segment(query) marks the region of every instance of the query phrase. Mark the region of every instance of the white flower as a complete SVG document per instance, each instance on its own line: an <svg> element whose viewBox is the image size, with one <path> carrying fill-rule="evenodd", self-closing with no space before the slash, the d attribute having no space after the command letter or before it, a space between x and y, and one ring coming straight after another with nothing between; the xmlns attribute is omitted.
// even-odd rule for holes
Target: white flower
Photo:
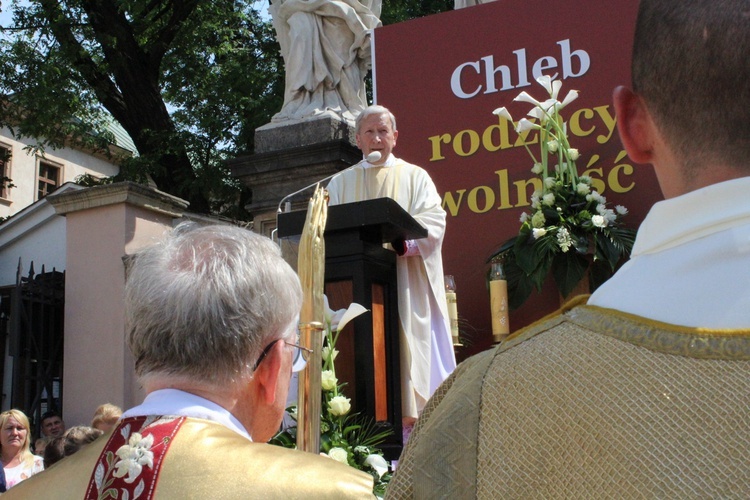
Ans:
<svg viewBox="0 0 750 500"><path fill-rule="evenodd" d="M350 321L355 318L368 311L368 309L361 305L357 303L351 303L348 307L343 313L340 317L334 317L334 320L338 318L338 321L334 323L332 319L332 327L335 327L335 331L339 331L343 329L346 325ZM341 311L337 311L337 315L338 313Z"/></svg>
<svg viewBox="0 0 750 500"><path fill-rule="evenodd" d="M542 173L543 172L543 168L542 164L537 162L538 163L534 163L533 168L532 166L531 172L538 175Z"/></svg>
<svg viewBox="0 0 750 500"><path fill-rule="evenodd" d="M537 100L529 95L527 92L523 91L518 96L514 98L514 101L522 102L526 102L534 105L535 106L541 106L541 103Z"/></svg>
<svg viewBox="0 0 750 500"><path fill-rule="evenodd" d="M578 194L582 195L586 195L590 193L590 187L587 183L579 182L576 188Z"/></svg>
<svg viewBox="0 0 750 500"><path fill-rule="evenodd" d="M566 253L572 245L572 241L569 232L566 228L561 228L557 234L557 238L558 244L563 252Z"/></svg>
<svg viewBox="0 0 750 500"><path fill-rule="evenodd" d="M555 201L555 195L552 193L548 193L544 195L543 194L542 201L545 205L550 206L554 205Z"/></svg>
<svg viewBox="0 0 750 500"><path fill-rule="evenodd" d="M142 466L146 465L153 468L153 452L149 450L153 444L153 434L143 438L141 434L136 432L130 436L129 443L122 446L116 451L116 455L121 459L115 464L116 468L112 476L119 478L123 477L127 474L126 483L133 483L142 471Z"/></svg>
<svg viewBox="0 0 750 500"><path fill-rule="evenodd" d="M342 462L340 463L348 464L348 454L346 450L342 448L338 447L334 447L329 450L328 455L330 457L337 461Z"/></svg>
<svg viewBox="0 0 750 500"><path fill-rule="evenodd" d="M615 209L618 214L623 216L628 214L628 209L625 207L621 205L617 205L616 204Z"/></svg>
<svg viewBox="0 0 750 500"><path fill-rule="evenodd" d="M332 351L331 351L329 346L327 345L323 347L322 352L322 358L324 361L328 360L329 356L330 356L332 361L335 360L339 352L335 347Z"/></svg>
<svg viewBox="0 0 750 500"><path fill-rule="evenodd" d="M546 229L542 228L534 228L533 227L532 232L534 239L538 239L546 235Z"/></svg>
<svg viewBox="0 0 750 500"><path fill-rule="evenodd" d="M552 80L550 76L546 75L543 75L536 79L539 84L543 86L552 99L557 99L557 97L562 85L562 81L558 80Z"/></svg>
<svg viewBox="0 0 750 500"><path fill-rule="evenodd" d="M522 224L528 221L530 217L528 213L527 212L523 212L520 217L520 223Z"/></svg>
<svg viewBox="0 0 750 500"><path fill-rule="evenodd" d="M504 118L509 121L513 121L512 117L508 110L504 107L501 107L494 110L493 113L497 116Z"/></svg>
<svg viewBox="0 0 750 500"><path fill-rule="evenodd" d="M546 220L543 213L541 211L537 211L532 217L531 219L531 223L532 227L536 228L540 228L544 226Z"/></svg>
<svg viewBox="0 0 750 500"><path fill-rule="evenodd" d="M594 226L602 228L607 226L607 221L603 216L599 215L595 215L593 216L592 216L591 220Z"/></svg>
<svg viewBox="0 0 750 500"><path fill-rule="evenodd" d="M531 207L534 209L538 209L540 204L541 194L539 191L536 191L532 194L531 199Z"/></svg>
<svg viewBox="0 0 750 500"><path fill-rule="evenodd" d="M555 186L556 181L557 180L553 177L546 177L544 180L544 187L548 189L550 189Z"/></svg>
<svg viewBox="0 0 750 500"><path fill-rule="evenodd" d="M358 446L357 446L353 449L354 453L362 454L366 454L368 455L370 454L370 450L369 448L365 446L360 445Z"/></svg>
<svg viewBox="0 0 750 500"><path fill-rule="evenodd" d="M532 129L541 129L540 125L534 123L526 118L522 118L517 124L515 129L517 133L521 134L522 133Z"/></svg>
<svg viewBox="0 0 750 500"><path fill-rule="evenodd" d="M379 477L383 477L381 476L388 471L388 464L382 456L378 454L371 454L365 459L364 464L368 465L374 469L378 473Z"/></svg>
<svg viewBox="0 0 750 500"><path fill-rule="evenodd" d="M570 148L569 150L568 148L568 156L570 160L574 161L578 159L580 155L578 150L574 148Z"/></svg>
<svg viewBox="0 0 750 500"><path fill-rule="evenodd" d="M536 79L537 82L544 87L547 92L551 97L553 92L552 85L552 80L550 76L548 75L542 75Z"/></svg>
<svg viewBox="0 0 750 500"><path fill-rule="evenodd" d="M343 396L335 396L329 401L328 406L328 410L332 415L337 416L341 416L345 415L349 412L351 408L350 399Z"/></svg>
<svg viewBox="0 0 750 500"><path fill-rule="evenodd" d="M562 102L557 109L559 110L563 108L575 100L578 96L578 91L576 90L570 90L563 101Z"/></svg>
<svg viewBox="0 0 750 500"><path fill-rule="evenodd" d="M608 223L612 223L616 220L617 216L615 214L613 210L606 208L606 205L602 204L598 204L596 208L597 213L603 217Z"/></svg>
<svg viewBox="0 0 750 500"><path fill-rule="evenodd" d="M321 374L321 381L322 389L327 391L331 391L336 389L338 381L333 371L331 370L324 370Z"/></svg>
<svg viewBox="0 0 750 500"><path fill-rule="evenodd" d="M559 145L558 141L556 140L552 140L547 142L547 147L549 152L554 154L558 151Z"/></svg>
<svg viewBox="0 0 750 500"><path fill-rule="evenodd" d="M602 196L596 191L595 190L585 197L588 202L594 201L600 204L606 203L606 198Z"/></svg>
<svg viewBox="0 0 750 500"><path fill-rule="evenodd" d="M579 177L579 181L586 184L590 185L591 183L591 177L589 176L583 175Z"/></svg>
<svg viewBox="0 0 750 500"><path fill-rule="evenodd" d="M529 116L537 120L544 125L548 119L549 115L542 108L538 107L533 107L526 115Z"/></svg>

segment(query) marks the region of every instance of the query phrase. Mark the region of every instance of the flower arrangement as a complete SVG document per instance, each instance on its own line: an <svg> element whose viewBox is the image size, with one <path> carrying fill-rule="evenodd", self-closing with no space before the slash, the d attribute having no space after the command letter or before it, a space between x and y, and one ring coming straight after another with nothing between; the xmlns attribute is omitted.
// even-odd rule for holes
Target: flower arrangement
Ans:
<svg viewBox="0 0 750 500"><path fill-rule="evenodd" d="M567 125L560 111L578 97L578 91L570 90L562 101L557 100L563 83L542 75L536 80L546 91L549 97L541 102L523 91L513 100L533 105L530 112L516 123L515 129L519 136L536 132L538 136L539 152L538 158L526 143L525 147L534 162L531 171L538 177L537 189L531 199L531 211L521 214L519 234L505 243L489 260L503 260L508 283L510 307L517 308L527 299L534 286L538 291L551 271L560 294L565 298L588 275L590 285L594 288L610 277L620 259L629 255L634 241L635 231L622 226L622 218L629 212L621 205L610 208L605 197L593 189L591 177L577 175L576 161L580 156L579 151L571 146L567 133ZM513 118L505 107L494 110L494 114L513 123Z"/></svg>
<svg viewBox="0 0 750 500"><path fill-rule="evenodd" d="M372 419L356 414L351 414L350 399L343 394L344 384L340 384L336 376L335 362L338 352L335 348L339 336L346 323L367 311L363 306L353 303L348 308L335 311L330 310L326 296L324 299L326 311L325 324L325 344L322 351L322 369L321 378L322 394L321 437L320 442L321 454L371 474L374 481L374 494L381 499L391 478L388 464L377 447L393 432L380 430ZM296 447L296 425L283 430L272 439L270 443L292 448ZM295 405L286 410L296 422L297 409Z"/></svg>

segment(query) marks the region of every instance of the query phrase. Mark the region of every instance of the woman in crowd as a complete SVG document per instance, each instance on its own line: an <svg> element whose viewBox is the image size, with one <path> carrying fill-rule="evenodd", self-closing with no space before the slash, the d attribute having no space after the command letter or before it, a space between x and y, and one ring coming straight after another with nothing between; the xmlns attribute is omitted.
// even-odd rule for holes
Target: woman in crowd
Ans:
<svg viewBox="0 0 750 500"><path fill-rule="evenodd" d="M114 404L107 403L98 407L94 415L91 426L92 427L106 432L115 426L122 414L122 409Z"/></svg>
<svg viewBox="0 0 750 500"><path fill-rule="evenodd" d="M30 452L30 428L29 421L24 413L15 409L0 413L0 454L6 479L7 489L24 480L44 469L42 457L34 455Z"/></svg>

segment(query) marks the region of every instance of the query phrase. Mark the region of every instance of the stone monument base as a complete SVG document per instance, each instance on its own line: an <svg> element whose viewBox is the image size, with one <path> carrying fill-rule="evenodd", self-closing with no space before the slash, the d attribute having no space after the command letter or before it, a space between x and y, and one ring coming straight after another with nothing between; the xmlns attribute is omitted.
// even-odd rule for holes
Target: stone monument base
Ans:
<svg viewBox="0 0 750 500"><path fill-rule="evenodd" d="M324 114L303 121L273 122L258 128L255 134L256 154L236 158L227 162L233 175L252 190L252 201L246 208L253 216L255 231L270 236L276 225L276 217L281 201L292 193L344 169L360 160L363 156L355 145L353 125L333 114ZM304 208L312 192L312 188L288 198L292 209Z"/></svg>

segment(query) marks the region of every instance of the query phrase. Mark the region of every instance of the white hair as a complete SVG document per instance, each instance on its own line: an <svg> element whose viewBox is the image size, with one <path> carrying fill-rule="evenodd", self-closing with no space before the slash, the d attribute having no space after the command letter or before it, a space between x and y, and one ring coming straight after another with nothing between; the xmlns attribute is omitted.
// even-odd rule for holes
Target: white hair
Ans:
<svg viewBox="0 0 750 500"><path fill-rule="evenodd" d="M396 123L396 119L392 112L387 108L383 106L379 105L370 105L363 110L355 119L355 132L359 133L361 123L366 117L374 114L377 115L387 114L391 122L391 126L393 131L397 131Z"/></svg>
<svg viewBox="0 0 750 500"><path fill-rule="evenodd" d="M211 383L225 383L248 375L265 345L273 340L286 337L301 307L301 288L297 275L283 259L277 246L267 238L237 227L224 225L202 226L192 223L183 223L167 234L162 241L141 251L136 255L128 276L125 292L127 342L136 360L136 373L143 378L153 375L164 375Z"/></svg>

